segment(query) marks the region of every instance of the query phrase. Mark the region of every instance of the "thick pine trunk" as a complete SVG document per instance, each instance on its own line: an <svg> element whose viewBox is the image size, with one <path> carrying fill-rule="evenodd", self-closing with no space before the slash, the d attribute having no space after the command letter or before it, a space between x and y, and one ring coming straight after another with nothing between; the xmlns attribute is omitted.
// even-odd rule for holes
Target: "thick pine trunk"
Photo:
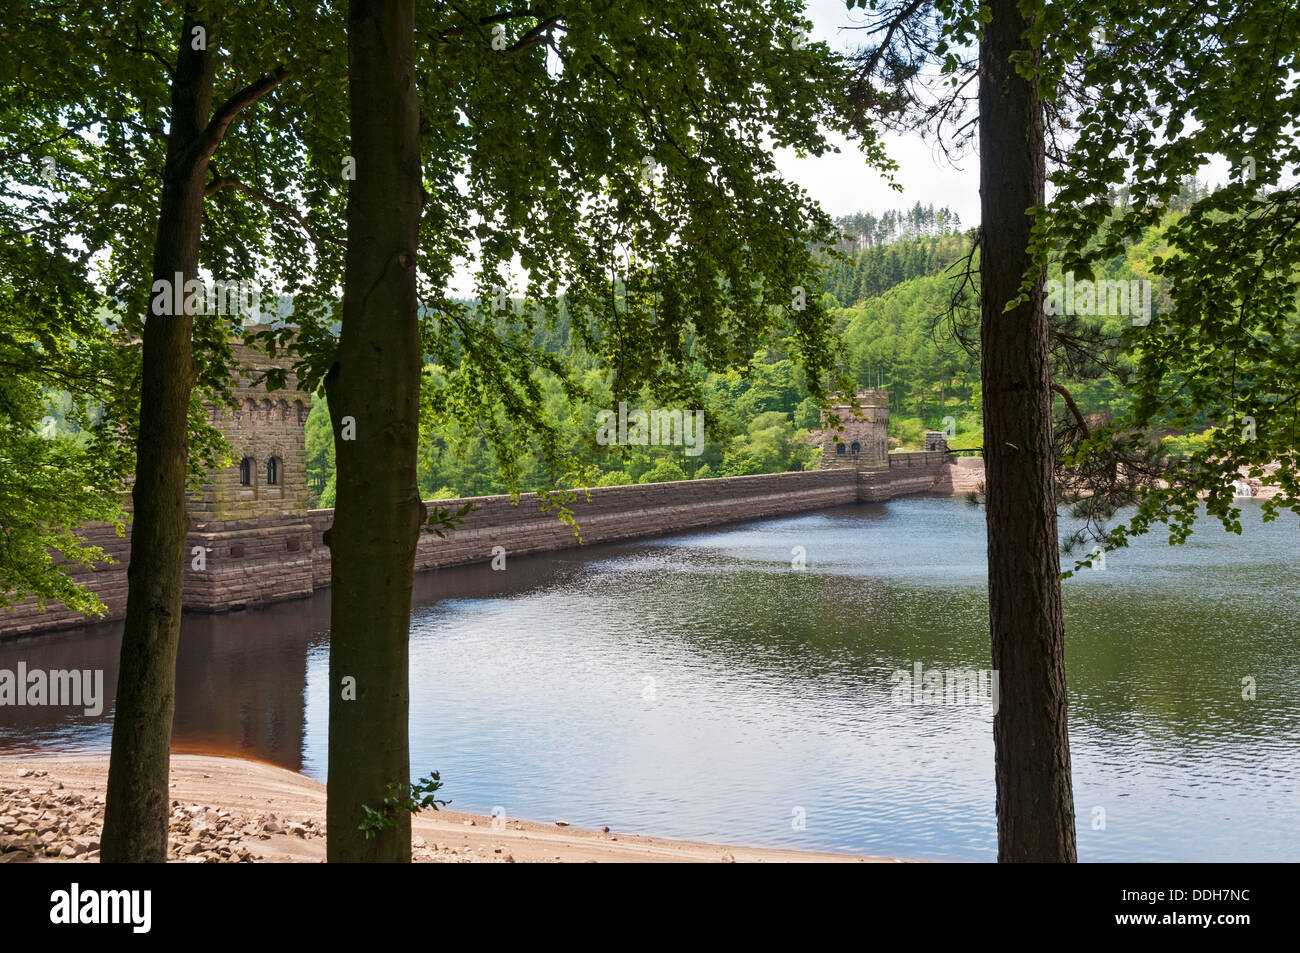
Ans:
<svg viewBox="0 0 1300 953"><path fill-rule="evenodd" d="M1040 276L1029 302L1005 312L1030 265L1031 220L1025 210L1042 203L1044 190L1044 140L1040 105L1033 81L1023 79L1009 62L1013 52L1026 50L1025 21L1015 0L990 0L991 17L981 42L979 113L981 180L982 377L984 408L990 617L993 665L999 674L1000 704L994 719L999 861L1072 862L1077 858L1068 734L1063 622L1054 483L1048 332Z"/></svg>
<svg viewBox="0 0 1300 953"><path fill-rule="evenodd" d="M336 517L329 538L332 562L328 790L328 860L333 861L410 861L410 815L402 812L394 826L367 840L359 829L363 805L378 809L392 784L410 782L408 739L408 639L415 550L425 513L416 479L421 353L417 327L416 254L422 193L414 64L414 1L371 2L352 0L349 7L350 137L357 177L350 183L342 327L337 362L325 380L330 412L334 422L337 469ZM355 439L348 440L343 420L355 420Z"/></svg>
<svg viewBox="0 0 1300 953"><path fill-rule="evenodd" d="M169 752L175 703L175 664L179 638L188 515L186 503L188 410L194 379L191 349L192 318L187 314L148 316L142 339L142 388L133 503L127 607L122 641L101 856L104 862L165 862L169 815L168 792ZM178 272L186 281L197 278L205 179L208 163L191 148L204 129L211 107L214 62L206 50L192 50L190 39L195 22L185 18L173 88L167 158L153 262L153 279L173 283Z"/></svg>

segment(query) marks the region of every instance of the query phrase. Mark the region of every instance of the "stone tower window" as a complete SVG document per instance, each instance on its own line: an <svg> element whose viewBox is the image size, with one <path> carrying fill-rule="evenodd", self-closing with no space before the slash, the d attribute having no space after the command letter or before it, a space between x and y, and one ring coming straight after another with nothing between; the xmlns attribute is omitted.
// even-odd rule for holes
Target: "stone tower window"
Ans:
<svg viewBox="0 0 1300 953"><path fill-rule="evenodd" d="M279 484L281 473L281 463L279 458L273 456L267 460L267 484L273 486Z"/></svg>
<svg viewBox="0 0 1300 953"><path fill-rule="evenodd" d="M857 456L860 452L861 448L860 443L855 441L851 446L851 451L854 456Z"/></svg>
<svg viewBox="0 0 1300 953"><path fill-rule="evenodd" d="M239 468L239 481L241 486L250 486L252 474L252 459L249 457L245 457L240 461Z"/></svg>
<svg viewBox="0 0 1300 953"><path fill-rule="evenodd" d="M846 448L844 443L840 442L836 444L836 451L837 455L844 455L846 452Z"/></svg>

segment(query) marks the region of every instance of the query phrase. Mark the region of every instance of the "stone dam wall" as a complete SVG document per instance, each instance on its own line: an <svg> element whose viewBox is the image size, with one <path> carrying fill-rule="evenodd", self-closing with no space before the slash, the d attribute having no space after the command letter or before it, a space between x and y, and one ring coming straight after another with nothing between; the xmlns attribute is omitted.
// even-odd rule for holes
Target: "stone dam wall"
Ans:
<svg viewBox="0 0 1300 953"><path fill-rule="evenodd" d="M492 560L494 546L504 547L508 555L523 555L778 516L857 502L878 502L913 494L961 495L983 480L982 461L933 451L889 454L889 466L869 470L845 468L589 489L568 504L577 519L582 540L552 512L544 511L536 494L523 494L515 506L507 495L431 502L452 512L468 501L475 505L462 526L444 539L424 533L417 552L416 571ZM333 510L315 510L292 514L194 524L188 539L183 604L190 611L221 612L305 597L330 583L330 556L321 536L333 522ZM129 540L116 536L110 526L88 526L85 536L114 556L115 563L73 573L99 595L108 610L107 621L124 617ZM41 611L30 601L0 612L0 638L84 625L90 620L54 602Z"/></svg>
<svg viewBox="0 0 1300 953"><path fill-rule="evenodd" d="M467 502L475 505L462 526L444 539L424 533L417 550L416 569L420 571L491 560L494 546L502 546L510 556L558 550L588 544L624 540L857 502L856 476L850 470L828 470L593 488L567 504L577 521L582 540L577 539L573 528L543 509L536 494L522 494L516 506L506 495L436 501L430 504L454 511ZM332 524L333 510L315 510L307 515L313 527L314 582L317 587L329 586L330 559L321 534Z"/></svg>

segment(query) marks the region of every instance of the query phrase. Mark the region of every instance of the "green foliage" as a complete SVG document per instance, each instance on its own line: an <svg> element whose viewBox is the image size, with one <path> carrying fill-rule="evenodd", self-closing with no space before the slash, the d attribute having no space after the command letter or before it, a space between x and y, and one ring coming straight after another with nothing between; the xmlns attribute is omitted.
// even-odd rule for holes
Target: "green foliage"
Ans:
<svg viewBox="0 0 1300 953"><path fill-rule="evenodd" d="M124 533L126 480L133 462L128 443L130 430L117 424L132 415L132 396L122 382L134 379L136 353L122 344L99 319L96 294L85 272L85 260L66 256L60 247L41 248L36 239L24 238L0 246L0 606L9 606L34 596L41 606L53 599L87 615L104 612L99 598L76 585L55 557L71 565L90 566L107 558L101 548L88 545L76 532L84 522L108 522ZM0 202L0 232L13 226L15 210Z"/></svg>
<svg viewBox="0 0 1300 953"><path fill-rule="evenodd" d="M204 2L185 5L139 0L104 6L34 0L7 6L0 32L21 55L0 58L0 356L4 394L0 396L0 524L0 603L24 598L57 599L81 611L98 611L98 600L74 586L47 551L83 565L100 557L75 536L75 527L96 519L122 525L125 481L133 468L140 390L139 343L149 307L160 184L175 167L166 154L168 110L183 19L193 12L209 23L208 48L219 52L211 107L216 114L254 79L284 69L331 79L326 66L346 63L338 8L283 0L252 0L235 16L216 16L222 5ZM299 109L311 94L305 83L290 82L242 111L216 153L203 219L200 265L207 281L258 281L270 273L291 287L313 258L298 221L259 199L315 195L296 130L307 134L319 128ZM195 320L193 364L166 369L191 395L188 472L194 486L207 466L227 463L228 449L205 415L204 401L226 402L230 396L230 337L241 326L241 315L199 315ZM30 436L52 405L58 412L54 441L33 444Z"/></svg>
<svg viewBox="0 0 1300 953"><path fill-rule="evenodd" d="M640 476L637 482L642 484L678 481L687 479L686 475L678 465L670 460L665 459L660 461Z"/></svg>
<svg viewBox="0 0 1300 953"><path fill-rule="evenodd" d="M333 506L332 484L335 466L335 450L333 433L326 399L323 395L315 397L305 425L305 469L307 485L312 497L312 506ZM331 488L330 503L322 502L327 486Z"/></svg>
<svg viewBox="0 0 1300 953"><path fill-rule="evenodd" d="M898 441L900 448L911 449L917 449L923 444L924 434L929 427L919 418L907 418L891 419L891 435Z"/></svg>
<svg viewBox="0 0 1300 953"><path fill-rule="evenodd" d="M710 408L706 377L764 366L755 350L772 342L800 368L800 400L843 384L833 373L838 345L819 291L824 266L815 249L834 242L835 224L804 192L777 175L772 144L816 156L830 151L835 132L858 139L870 166L891 170L876 137L839 95L848 78L848 65L823 43L794 43L808 28L800 0L753 0L703 7L638 0L622 4L577 3L550 17L529 9L507 14L493 1L420 6L417 15L421 148L426 194L418 259L423 348L428 363L422 397L421 491L447 486L473 495L590 483L593 427L585 415L628 399L659 407ZM296 287L291 318L299 329L302 378L314 388L333 364L338 255L327 242L313 275ZM337 174L346 113L333 90L324 86L305 136L305 166L321 173L313 182L312 209L319 231L338 233L345 183ZM617 468L637 478L664 456L635 449ZM453 277L467 271L473 275L473 301L453 295ZM286 329L265 335L287 346Z"/></svg>
<svg viewBox="0 0 1300 953"><path fill-rule="evenodd" d="M700 456L687 455L682 447L600 447L595 442L597 411L617 407L608 372L600 370L600 359L571 340L563 322L545 338L545 345L587 395L569 402L556 376L539 371L539 385L545 407L556 423L557 445L579 472L578 461L596 471L589 479L568 478L572 485L608 486L635 483L668 459L688 477L772 472L816 466L819 452L804 432L820 429L821 411L794 362L777 348L757 352L744 372L712 373L695 364L689 369L707 415L706 440ZM906 449L921 449L925 430L944 429L944 417L955 420L954 448L982 447L982 408L978 386L978 347L971 351L943 318L951 297L955 268L945 274L914 277L886 289L883 294L832 312L849 381L856 389L883 384L891 396L891 443ZM441 490L454 497L511 493L491 442L471 428L429 420L420 451L419 482L426 500ZM1061 375L1085 414L1116 418L1128 410L1127 394L1112 375L1075 378L1065 366ZM1168 250L1164 234L1170 215L1116 258L1093 269L1098 279L1125 280L1149 274L1153 257ZM556 472L530 441L510 447L520 489L536 490L562 483L566 475ZM308 423L309 465L312 481L328 483L328 472L317 468L332 465L332 442L325 415L314 408ZM630 406L649 410L659 405L648 390L627 400ZM1118 339L1124 317L1104 317L1107 332ZM427 377L441 387L447 378L440 366L429 365ZM968 238L951 236L968 250ZM1061 277L1056 266L1048 276Z"/></svg>
<svg viewBox="0 0 1300 953"><path fill-rule="evenodd" d="M1187 212L1167 219L1162 250L1152 253L1149 273L1171 290L1151 325L1124 329L1124 337L1133 359L1131 407L1109 428L1093 434L1075 456L1080 465L1105 456L1132 434L1182 433L1209 427L1199 438L1167 444L1177 457L1175 471L1143 488L1135 517L1107 534L1107 546L1123 547L1130 537L1165 522L1172 543L1186 540L1203 506L1229 530L1241 532L1230 482L1241 472L1267 480L1283 492L1262 504L1266 519L1286 508L1300 511L1300 445L1297 441L1300 348L1300 192L1285 180L1300 161L1300 91L1295 82L1295 64L1300 54L1300 9L1288 0L1206 9L1185 4L1147 6L1122 2L1102 3L1088 10L1089 22L1104 26L1108 42L1089 56L1069 106L1080 134L1070 152L1070 162L1053 177L1057 190L1042 237L1067 268L1085 269L1129 253L1177 202ZM1194 179L1204 161L1217 154L1228 158L1233 178L1220 189L1201 191ZM1069 53L1053 49L1049 63Z"/></svg>
<svg viewBox="0 0 1300 953"><path fill-rule="evenodd" d="M811 397L807 397L799 403L794 412L793 422L796 427L808 430L819 429L821 424L821 410L816 399Z"/></svg>
<svg viewBox="0 0 1300 953"><path fill-rule="evenodd" d="M881 295L891 288L915 278L939 276L947 272L969 252L969 237L956 231L957 216L947 210L924 209L918 204L911 214L888 212L878 220L868 212L840 218L836 222L853 239L838 246L842 257L830 259L827 264L826 289L838 306L851 306Z"/></svg>
<svg viewBox="0 0 1300 953"><path fill-rule="evenodd" d="M1165 437L1161 442L1161 450L1171 458L1182 461L1190 460L1199 455L1203 456L1211 445L1211 439L1209 433L1191 433L1181 435Z"/></svg>
<svg viewBox="0 0 1300 953"><path fill-rule="evenodd" d="M983 449L983 432L972 429L961 429L952 440L948 441L949 448L955 450Z"/></svg>
<svg viewBox="0 0 1300 953"><path fill-rule="evenodd" d="M336 472L332 470L326 483L325 487L322 491L318 503L319 508L333 508L336 504L336 482L337 476Z"/></svg>
<svg viewBox="0 0 1300 953"><path fill-rule="evenodd" d="M425 526L427 531L441 538L446 538L447 534L462 526L465 519L475 507L471 501L463 504L453 512L449 508L435 507L426 520Z"/></svg>
<svg viewBox="0 0 1300 953"><path fill-rule="evenodd" d="M363 819L358 826L367 839L373 839L380 831L396 827L401 813L417 814L420 810L431 808L437 810L452 802L436 798L436 792L443 787L439 773L434 771L426 778L419 779L414 784L396 783L390 785L382 803L377 809L362 804Z"/></svg>
<svg viewBox="0 0 1300 953"><path fill-rule="evenodd" d="M721 470L722 475L739 475L781 472L805 469L807 464L819 456L821 448L809 445L807 432L796 430L788 414L777 411L766 411L750 421L746 432L735 437L723 460Z"/></svg>
<svg viewBox="0 0 1300 953"><path fill-rule="evenodd" d="M980 412L978 355L967 352L943 320L954 287L951 276L913 278L887 290L883 295L841 312L845 323L844 337L849 356L849 372L857 387L883 386L889 391L892 411L900 417L917 416L924 419L928 428L939 428L943 415Z"/></svg>

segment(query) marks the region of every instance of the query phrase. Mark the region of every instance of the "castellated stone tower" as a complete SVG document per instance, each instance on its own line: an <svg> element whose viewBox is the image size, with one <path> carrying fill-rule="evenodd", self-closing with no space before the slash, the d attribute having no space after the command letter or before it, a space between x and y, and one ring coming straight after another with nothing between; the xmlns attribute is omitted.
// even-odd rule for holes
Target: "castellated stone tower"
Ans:
<svg viewBox="0 0 1300 953"><path fill-rule="evenodd" d="M272 359L237 340L231 344L236 377L233 390L238 406L206 405L209 422L223 433L233 452L233 465L208 471L204 484L189 496L191 530L187 542L184 608L207 612L266 603L312 594L312 532L307 520L309 497L305 471L305 425L312 397L301 389L291 369L292 356L280 355ZM269 393L260 381L261 373L274 366L287 371L286 388Z"/></svg>
<svg viewBox="0 0 1300 953"><path fill-rule="evenodd" d="M856 397L862 409L860 415L855 414L848 405L837 405L822 414L822 456L819 469L847 468L861 470L887 468L889 464L887 435L889 422L889 407L887 390L858 390ZM830 417L832 413L838 416L843 426L842 432L838 433L831 429Z"/></svg>
<svg viewBox="0 0 1300 953"><path fill-rule="evenodd" d="M291 368L293 357L284 355L271 359L237 341L231 347L238 380L232 390L238 402L238 407L206 405L209 422L223 434L233 451L235 463L230 467L208 471L207 479L199 492L191 496L189 507L192 519L198 523L302 514L307 510L309 496L305 471L305 423L311 407L311 395L298 389L298 381ZM276 366L287 371L287 387L271 393L257 380L265 370Z"/></svg>

